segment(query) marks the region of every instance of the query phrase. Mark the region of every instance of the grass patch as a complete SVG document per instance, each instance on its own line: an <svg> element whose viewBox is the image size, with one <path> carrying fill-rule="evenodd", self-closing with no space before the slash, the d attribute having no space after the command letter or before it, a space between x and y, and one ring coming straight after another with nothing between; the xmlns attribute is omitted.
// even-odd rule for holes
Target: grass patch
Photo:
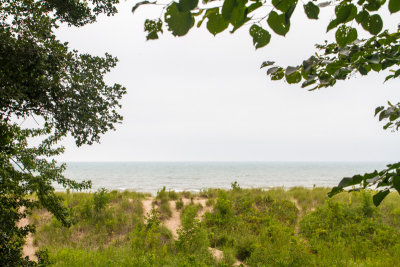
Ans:
<svg viewBox="0 0 400 267"><path fill-rule="evenodd" d="M202 191L198 194L178 193L161 189L155 199L156 205L148 218L144 221L142 200L149 195L127 191L123 192L101 190L95 193L58 193L71 210L72 226L68 228L63 227L44 210L37 209L30 218L38 226L34 242L42 249L48 249L52 266L225 266L232 266L239 260L248 266L397 266L400 247L400 196L396 193L391 193L377 209L372 203L373 192L365 191L339 194L330 200L326 196L328 188L307 188L297 187L286 190L282 187L269 190L240 188L238 184L233 184L231 190L210 189ZM175 201L175 208L181 212L181 226L178 230L178 238L174 240L170 231L161 222L171 214L170 201ZM203 207L192 201L184 207L182 197L192 199L207 198L206 206L213 208L205 213L203 219L199 221L198 214ZM215 259L210 251L210 247L220 250L224 255L222 259Z"/></svg>

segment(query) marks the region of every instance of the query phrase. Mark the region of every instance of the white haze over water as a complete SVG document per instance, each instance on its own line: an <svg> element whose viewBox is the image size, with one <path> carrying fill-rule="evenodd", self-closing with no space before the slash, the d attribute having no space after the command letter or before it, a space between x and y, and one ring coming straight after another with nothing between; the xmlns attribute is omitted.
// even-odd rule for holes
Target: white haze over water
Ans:
<svg viewBox="0 0 400 267"><path fill-rule="evenodd" d="M65 176L79 181L92 179L93 184L92 191L103 187L110 190L131 190L150 193L154 194L164 186L170 190L182 191L186 190L196 192L208 188L230 188L232 182L237 181L242 188L249 188L256 187L261 188L302 186L307 187L319 186L324 187L329 187L337 185L341 178L384 168L386 163L382 162L68 162ZM63 190L62 186L56 186L56 190Z"/></svg>

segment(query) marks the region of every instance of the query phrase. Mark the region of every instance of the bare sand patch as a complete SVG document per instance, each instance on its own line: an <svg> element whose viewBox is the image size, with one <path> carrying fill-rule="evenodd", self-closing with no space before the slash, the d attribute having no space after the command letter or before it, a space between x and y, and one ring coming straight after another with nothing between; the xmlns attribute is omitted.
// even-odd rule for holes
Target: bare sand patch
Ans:
<svg viewBox="0 0 400 267"><path fill-rule="evenodd" d="M213 208L211 207L213 206L208 207L206 204L206 203L208 199L200 198L196 198L198 199L194 199L194 203L197 204L201 204L202 208L199 212L197 217L195 218L201 220L203 216L206 212L211 212Z"/></svg>
<svg viewBox="0 0 400 267"><path fill-rule="evenodd" d="M150 214L151 210L153 206L154 198L147 198L142 201L143 210L143 214L144 218L148 217ZM130 199L130 201L131 201L133 202L134 201Z"/></svg>
<svg viewBox="0 0 400 267"><path fill-rule="evenodd" d="M175 201L169 201L168 203L172 212L172 216L168 219L163 222L164 226L168 228L172 233L174 239L177 239L178 235L177 236L177 231L181 225L180 212L178 212L176 208Z"/></svg>
<svg viewBox="0 0 400 267"><path fill-rule="evenodd" d="M23 257L24 257L28 256L30 260L35 261L37 261L37 257L35 256L36 248L33 243L33 237L31 233L30 232L26 238L26 241L23 247ZM21 228L27 226L29 223L29 219L27 218L23 218L17 223L17 227ZM21 214L25 209L23 206L20 210Z"/></svg>
<svg viewBox="0 0 400 267"><path fill-rule="evenodd" d="M224 256L222 251L216 248L212 248L210 247L208 248L213 257L218 261L222 261Z"/></svg>

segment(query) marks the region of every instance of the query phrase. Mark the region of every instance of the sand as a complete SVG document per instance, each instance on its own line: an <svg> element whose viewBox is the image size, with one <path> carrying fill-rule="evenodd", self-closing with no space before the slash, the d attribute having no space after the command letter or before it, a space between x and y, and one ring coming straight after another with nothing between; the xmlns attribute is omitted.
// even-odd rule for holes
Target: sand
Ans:
<svg viewBox="0 0 400 267"><path fill-rule="evenodd" d="M23 247L23 257L24 257L28 256L30 260L35 261L37 261L37 256L36 258L35 253L37 249L34 245L33 242L33 237L31 233L30 232L26 239L26 241ZM17 223L17 227L19 227L19 228L27 226L29 223L29 222L28 218L23 218ZM21 214L25 209L23 206L20 210Z"/></svg>

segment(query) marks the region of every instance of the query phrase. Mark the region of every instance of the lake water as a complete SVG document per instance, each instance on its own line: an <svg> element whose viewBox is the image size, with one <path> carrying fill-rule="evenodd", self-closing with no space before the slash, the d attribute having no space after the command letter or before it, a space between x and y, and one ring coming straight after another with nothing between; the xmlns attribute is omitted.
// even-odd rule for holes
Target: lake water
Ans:
<svg viewBox="0 0 400 267"><path fill-rule="evenodd" d="M230 188L232 182L237 181L242 188L258 187L262 188L302 186L306 187L321 186L336 186L341 178L385 168L386 162L69 162L65 173L66 177L78 180L92 180L94 191L102 187L112 190L133 190L143 192L155 193L164 186L168 189L179 191L187 190L196 191L207 188ZM56 190L64 190L61 186L56 185Z"/></svg>

